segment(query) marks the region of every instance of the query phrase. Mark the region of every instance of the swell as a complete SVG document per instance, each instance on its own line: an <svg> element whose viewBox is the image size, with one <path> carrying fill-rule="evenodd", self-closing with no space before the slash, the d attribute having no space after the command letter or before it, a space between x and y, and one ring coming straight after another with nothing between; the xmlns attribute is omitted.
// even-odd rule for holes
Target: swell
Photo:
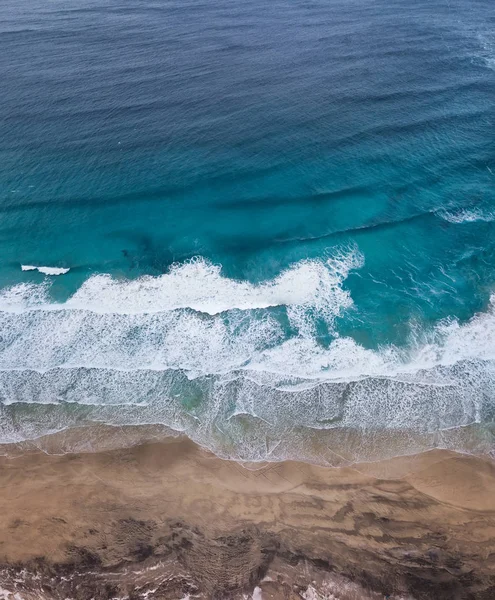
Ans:
<svg viewBox="0 0 495 600"><path fill-rule="evenodd" d="M3 204L0 208L0 213L15 212L36 209L50 208L54 206L77 208L104 205L134 204L139 201L146 200L159 201L165 199L182 198L188 194L192 196L202 187L206 185L205 181L194 182L189 185L180 187L168 186L161 186L120 194L81 196L73 196L62 198L53 197L48 200L28 201L22 201L22 197L17 195L13 204ZM253 171L247 168L245 172L236 172L236 179L240 182L247 182L271 175L279 170L279 165L260 167ZM231 175L211 175L206 182L210 186L220 185L224 182L231 181Z"/></svg>
<svg viewBox="0 0 495 600"><path fill-rule="evenodd" d="M399 122L400 121L374 124L370 126L363 128L359 131L343 138L339 143L350 144L368 139L378 138L396 141L398 135L414 135L419 132L441 126L465 125L468 123L477 124L478 120L484 117L488 120L491 118L491 111L490 107L477 109L469 108L465 110L452 112L449 114L442 113L429 116L423 116L414 121Z"/></svg>
<svg viewBox="0 0 495 600"><path fill-rule="evenodd" d="M458 82L421 88L401 89L392 89L388 91L375 92L371 91L366 94L361 94L360 90L353 90L353 94L343 91L338 92L338 101L343 105L347 104L351 106L366 100L381 103L391 102L393 104L404 101L411 102L425 99L431 101L432 97L437 97L437 102L445 100L453 93L480 91L486 90L486 85L474 78L472 81ZM20 112L12 114L10 118L17 118L36 117L37 119L49 121L68 116L82 118L90 118L94 116L109 116L116 111L124 111L129 115L138 114L155 109L168 109L183 106L184 101L171 98L166 99L157 97L151 97L132 102L128 100L111 107L98 107L84 108L74 111L63 105L59 110L48 115L43 111L36 111L36 107L28 112ZM144 76L145 64L135 71L131 67L124 69L123 73L136 73L136 76L128 78L127 84L144 85L153 82L153 78ZM312 117L300 120L297 126L302 127L311 126L331 117L335 114L334 110L319 113L317 117ZM466 113L461 112L444 115L447 119L466 116L477 116L477 114L470 111ZM195 101L189 98L190 105ZM100 87L105 87L110 84L106 83ZM431 124L430 119L426 123ZM195 104L200 105L198 100Z"/></svg>
<svg viewBox="0 0 495 600"><path fill-rule="evenodd" d="M351 185L343 188L325 192L317 192L310 194L303 195L281 196L268 195L263 197L258 196L240 199L229 199L228 203L224 202L216 202L212 205L217 208L223 208L227 210L248 210L253 208L269 210L276 207L285 207L292 204L304 204L311 203L317 205L329 202L339 201L351 199L357 196L362 196L369 193L369 189L364 186Z"/></svg>
<svg viewBox="0 0 495 600"><path fill-rule="evenodd" d="M306 244L328 239L334 236L339 236L352 233L356 237L361 234L367 233L371 230L377 231L397 228L409 225L416 222L427 221L438 216L432 212L425 213L420 213L407 216L394 220L392 219L388 220L374 219L370 222L345 228L338 229L313 236L293 237L282 239L278 238L273 241L277 244L292 244L295 242Z"/></svg>

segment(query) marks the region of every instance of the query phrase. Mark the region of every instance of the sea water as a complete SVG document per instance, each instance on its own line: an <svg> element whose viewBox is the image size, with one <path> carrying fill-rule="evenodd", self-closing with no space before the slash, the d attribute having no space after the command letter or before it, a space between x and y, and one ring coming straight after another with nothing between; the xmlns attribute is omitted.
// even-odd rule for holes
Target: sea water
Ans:
<svg viewBox="0 0 495 600"><path fill-rule="evenodd" d="M301 458L326 462L368 460L442 447L467 452L490 452L493 448L495 403L495 6L492 0L274 0L270 2L211 0L79 0L2 0L0 10L0 442L16 442L97 422L109 425L166 425L222 455L243 460Z"/></svg>

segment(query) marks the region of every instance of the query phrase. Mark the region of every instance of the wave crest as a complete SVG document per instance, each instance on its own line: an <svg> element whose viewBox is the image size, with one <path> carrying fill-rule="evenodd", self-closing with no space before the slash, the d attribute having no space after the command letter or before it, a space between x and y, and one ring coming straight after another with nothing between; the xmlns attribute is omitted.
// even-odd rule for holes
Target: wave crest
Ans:
<svg viewBox="0 0 495 600"><path fill-rule="evenodd" d="M495 221L495 213L491 212L484 212L480 210L463 208L456 211L439 211L437 214L446 221L456 224L478 222L490 222Z"/></svg>
<svg viewBox="0 0 495 600"><path fill-rule="evenodd" d="M21 271L37 271L43 274L47 275L56 276L65 274L69 272L71 268L53 267L40 266L28 265L21 265Z"/></svg>
<svg viewBox="0 0 495 600"><path fill-rule="evenodd" d="M234 309L245 310L260 309L278 306L314 306L333 314L352 304L350 296L341 286L351 270L361 268L364 259L356 247L325 260L303 260L288 268L273 280L258 284L226 278L221 274L221 266L212 264L200 257L181 264L173 265L169 272L158 277L144 276L134 280L118 280L106 274L91 276L67 302L57 305L49 305L46 287L31 285L16 286L0 293L0 310L7 311L38 308L42 310L56 309L85 310L97 313L120 314L132 314L153 313L189 308L195 311L213 315Z"/></svg>

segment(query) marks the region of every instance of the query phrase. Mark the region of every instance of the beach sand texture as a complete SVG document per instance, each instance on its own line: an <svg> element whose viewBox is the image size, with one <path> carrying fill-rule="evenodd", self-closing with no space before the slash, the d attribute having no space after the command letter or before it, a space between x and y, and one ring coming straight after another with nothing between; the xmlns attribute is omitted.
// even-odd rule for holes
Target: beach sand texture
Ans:
<svg viewBox="0 0 495 600"><path fill-rule="evenodd" d="M245 466L215 457L186 439L172 439L128 448L89 453L50 455L45 451L7 448L0 462L0 549L2 593L7 600L38 598L76 599L131 598L262 598L391 598L492 600L495 596L495 466L488 460L439 451L379 463L336 469L292 462Z"/></svg>

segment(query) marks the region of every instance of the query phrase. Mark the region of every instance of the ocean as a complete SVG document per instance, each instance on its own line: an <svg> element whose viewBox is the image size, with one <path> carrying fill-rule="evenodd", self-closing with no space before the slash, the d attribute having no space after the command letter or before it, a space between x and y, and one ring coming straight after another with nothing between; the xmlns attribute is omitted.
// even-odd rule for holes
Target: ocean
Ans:
<svg viewBox="0 0 495 600"><path fill-rule="evenodd" d="M331 465L375 460L440 448L475 454L493 451L495 424L495 5L492 0L282 0L270 1L180 0L2 0L0 7L0 443L20 442L63 431L83 433L94 424L162 426L185 435L220 456L243 461L302 459Z"/></svg>

